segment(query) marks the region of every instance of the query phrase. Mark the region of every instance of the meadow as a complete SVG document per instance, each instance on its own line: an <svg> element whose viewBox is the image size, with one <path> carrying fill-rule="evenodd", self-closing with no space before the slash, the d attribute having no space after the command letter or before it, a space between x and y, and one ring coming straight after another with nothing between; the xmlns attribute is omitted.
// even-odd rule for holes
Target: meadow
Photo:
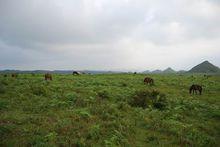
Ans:
<svg viewBox="0 0 220 147"><path fill-rule="evenodd" d="M187 74L168 74L161 75L153 74L149 75L143 74L111 74L89 75L71 75L53 74L53 81L44 81L44 74L19 74L18 78L6 77L0 76L0 146L103 146L129 146L133 147L152 146L220 146L220 75L213 75L207 78L200 74L195 75ZM203 91L202 95L189 95L189 87L194 83L203 85ZM152 77L156 83L152 86L143 84L143 81L146 76Z"/></svg>

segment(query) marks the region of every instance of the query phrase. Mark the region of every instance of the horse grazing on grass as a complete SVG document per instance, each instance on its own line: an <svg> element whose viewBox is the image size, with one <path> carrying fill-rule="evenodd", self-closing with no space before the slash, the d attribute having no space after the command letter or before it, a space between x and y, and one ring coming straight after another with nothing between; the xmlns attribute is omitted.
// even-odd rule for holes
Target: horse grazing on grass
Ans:
<svg viewBox="0 0 220 147"><path fill-rule="evenodd" d="M52 75L48 73L46 73L44 77L45 77L45 80L49 80L52 81Z"/></svg>
<svg viewBox="0 0 220 147"><path fill-rule="evenodd" d="M202 94L202 86L193 84L190 88L189 91L190 94L194 93L192 94L196 93L196 95L198 90L200 95Z"/></svg>
<svg viewBox="0 0 220 147"><path fill-rule="evenodd" d="M144 83L147 84L153 85L154 84L154 80L151 78L147 77L144 79Z"/></svg>
<svg viewBox="0 0 220 147"><path fill-rule="evenodd" d="M16 73L12 73L12 75L10 75L14 78L17 78L18 76L18 74Z"/></svg>
<svg viewBox="0 0 220 147"><path fill-rule="evenodd" d="M77 71L73 71L72 75L80 75L81 73Z"/></svg>
<svg viewBox="0 0 220 147"><path fill-rule="evenodd" d="M7 74L2 75L5 77L7 77Z"/></svg>

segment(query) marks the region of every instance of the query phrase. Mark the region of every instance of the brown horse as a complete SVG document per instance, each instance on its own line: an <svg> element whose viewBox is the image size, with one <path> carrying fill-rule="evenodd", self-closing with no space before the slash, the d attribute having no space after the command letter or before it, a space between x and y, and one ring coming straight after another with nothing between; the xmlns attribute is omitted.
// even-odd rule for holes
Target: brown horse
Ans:
<svg viewBox="0 0 220 147"><path fill-rule="evenodd" d="M12 75L10 75L14 78L17 78L18 76L18 74L16 73L12 73Z"/></svg>
<svg viewBox="0 0 220 147"><path fill-rule="evenodd" d="M144 79L144 83L147 84L153 85L154 84L154 80L151 78L147 77Z"/></svg>
<svg viewBox="0 0 220 147"><path fill-rule="evenodd" d="M52 82L52 75L48 73L46 73L44 77L45 77L45 80L51 80Z"/></svg>
<svg viewBox="0 0 220 147"><path fill-rule="evenodd" d="M4 77L7 77L7 74L4 74Z"/></svg>
<svg viewBox="0 0 220 147"><path fill-rule="evenodd" d="M202 86L193 84L189 89L189 93L191 94L194 93L192 94L196 93L196 95L198 90L200 95L202 94Z"/></svg>

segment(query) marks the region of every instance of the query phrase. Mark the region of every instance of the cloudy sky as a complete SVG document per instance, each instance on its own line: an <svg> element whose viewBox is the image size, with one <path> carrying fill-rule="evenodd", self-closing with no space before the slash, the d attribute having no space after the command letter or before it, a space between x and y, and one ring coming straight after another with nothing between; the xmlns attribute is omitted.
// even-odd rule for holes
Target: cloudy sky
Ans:
<svg viewBox="0 0 220 147"><path fill-rule="evenodd" d="M0 69L24 69L28 70L37 69L76 69L80 70L84 69L95 70L146 70L163 69L171 67L177 70L184 69L189 69L193 66L205 60L207 60L220 67L220 0L16 0L0 0Z"/></svg>

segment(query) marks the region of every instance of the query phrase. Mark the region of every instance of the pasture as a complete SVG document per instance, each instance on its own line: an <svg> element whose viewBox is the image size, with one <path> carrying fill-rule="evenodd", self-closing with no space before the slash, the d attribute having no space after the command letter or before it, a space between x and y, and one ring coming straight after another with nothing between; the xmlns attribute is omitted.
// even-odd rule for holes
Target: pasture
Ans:
<svg viewBox="0 0 220 147"><path fill-rule="evenodd" d="M17 78L7 77L0 75L0 146L129 146L133 147L150 146L218 146L220 142L220 76L216 75L207 78L202 75L179 75L175 74L171 75L118 74L84 75L53 75L53 81L45 81L43 74L19 74ZM193 84L199 84L203 86L203 91L202 95L189 95L189 87ZM154 79L154 85L146 85L143 81L146 75ZM141 104L146 103L142 108L137 100L141 100Z"/></svg>

